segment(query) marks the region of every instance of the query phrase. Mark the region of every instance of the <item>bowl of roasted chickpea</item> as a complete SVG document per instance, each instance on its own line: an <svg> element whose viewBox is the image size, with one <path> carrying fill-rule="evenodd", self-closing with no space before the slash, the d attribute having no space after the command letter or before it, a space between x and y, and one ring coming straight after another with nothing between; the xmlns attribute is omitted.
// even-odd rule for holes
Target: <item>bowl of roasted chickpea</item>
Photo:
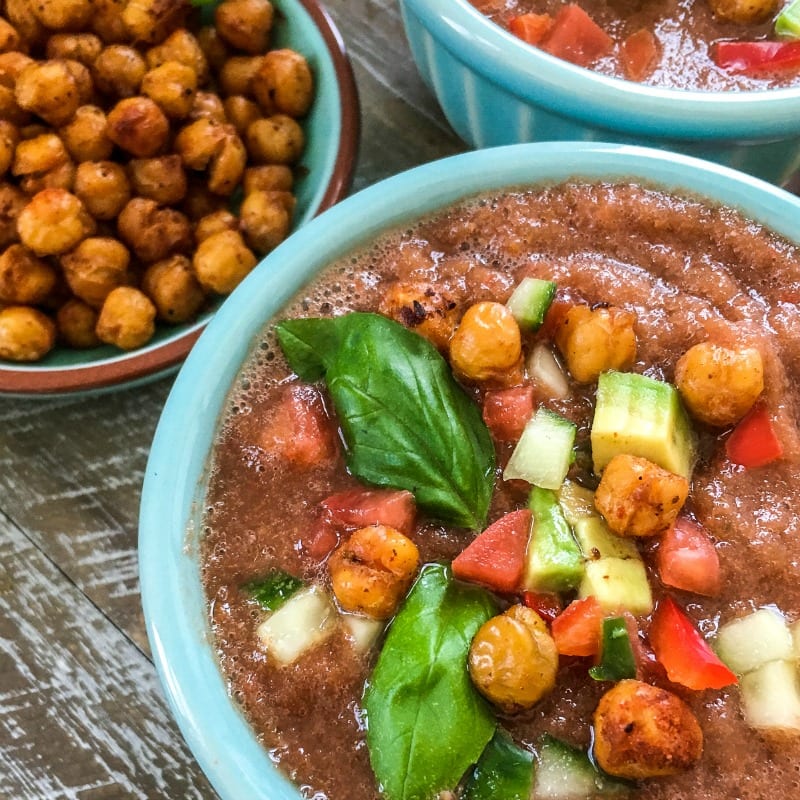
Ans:
<svg viewBox="0 0 800 800"><path fill-rule="evenodd" d="M316 0L224 0L195 6L185 0L8 0L0 16L0 395L52 394L106 390L150 380L176 369L222 301L254 268L270 270L268 254L292 232L348 192L358 143L358 97L339 32Z"/></svg>

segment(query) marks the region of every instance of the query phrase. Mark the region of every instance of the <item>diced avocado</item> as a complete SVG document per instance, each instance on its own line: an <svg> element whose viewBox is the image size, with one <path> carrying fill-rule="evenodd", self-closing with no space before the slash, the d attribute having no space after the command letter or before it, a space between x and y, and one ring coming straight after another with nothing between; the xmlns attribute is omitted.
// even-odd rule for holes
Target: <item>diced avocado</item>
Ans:
<svg viewBox="0 0 800 800"><path fill-rule="evenodd" d="M366 653L374 646L384 629L385 625L384 621L349 613L344 613L341 618L344 626L344 634L358 653Z"/></svg>
<svg viewBox="0 0 800 800"><path fill-rule="evenodd" d="M574 424L559 415L544 408L539 408L534 416L528 421L504 471L504 480L520 479L537 486L548 489L558 489L564 481L573 457L573 447L577 428Z"/></svg>
<svg viewBox="0 0 800 800"><path fill-rule="evenodd" d="M761 608L753 613L730 622L720 627L716 638L715 649L721 660L734 672L740 676L760 667L770 661L795 659L795 655L791 631L783 615L775 609Z"/></svg>
<svg viewBox="0 0 800 800"><path fill-rule="evenodd" d="M531 492L528 505L533 514L532 532L526 553L524 581L525 588L532 591L564 592L578 587L584 574L584 560L580 549L565 518L555 493L551 490L534 487Z"/></svg>
<svg viewBox="0 0 800 800"><path fill-rule="evenodd" d="M641 559L624 559L613 557L586 562L584 578L579 589L579 597L595 596L604 612L615 613L625 609L635 615L646 615L653 610L653 600L644 565Z"/></svg>
<svg viewBox="0 0 800 800"><path fill-rule="evenodd" d="M549 398L562 399L568 397L570 393L568 380L562 368L550 348L543 343L538 343L533 348L527 360L526 367L531 381L538 391L545 393Z"/></svg>
<svg viewBox="0 0 800 800"><path fill-rule="evenodd" d="M530 800L533 777L533 753L516 745L508 734L499 729L484 750L467 781L464 793L464 800Z"/></svg>
<svg viewBox="0 0 800 800"><path fill-rule="evenodd" d="M741 703L747 723L754 728L800 732L800 687L798 683L797 663L793 660L778 660L768 662L743 676L740 680Z"/></svg>
<svg viewBox="0 0 800 800"><path fill-rule="evenodd" d="M634 559L640 560L639 552L633 540L621 537L613 533L602 518L597 516L578 519L574 526L575 534L584 556L588 560L596 560L602 558Z"/></svg>
<svg viewBox="0 0 800 800"><path fill-rule="evenodd" d="M605 775L595 768L585 751L571 746L549 735L545 734L541 739L537 748L537 766L535 774L533 796L534 800L585 800L591 798L626 795L630 790L630 785Z"/></svg>
<svg viewBox="0 0 800 800"><path fill-rule="evenodd" d="M281 570L276 569L269 573L266 577L248 582L242 588L267 611L276 611L305 585L303 581Z"/></svg>
<svg viewBox="0 0 800 800"><path fill-rule="evenodd" d="M696 453L694 434L676 388L670 384L637 374L611 371L601 374L599 378L591 437L594 471L599 475L607 463L617 454L627 454L646 458L665 469L690 479Z"/></svg>
<svg viewBox="0 0 800 800"><path fill-rule="evenodd" d="M547 311L551 304L556 291L556 286L554 282L529 277L525 277L517 286L506 304L520 327L527 330L536 331L542 324Z"/></svg>
<svg viewBox="0 0 800 800"><path fill-rule="evenodd" d="M619 681L624 679L636 677L636 663L626 622L624 617L611 617L603 620L602 631L602 646L600 663L590 668L589 673L592 678L599 681Z"/></svg>
<svg viewBox="0 0 800 800"><path fill-rule="evenodd" d="M598 517L599 515L595 507L594 500L595 493L572 481L566 480L561 487L558 494L560 504L567 520L571 525L575 526L579 520L590 517Z"/></svg>

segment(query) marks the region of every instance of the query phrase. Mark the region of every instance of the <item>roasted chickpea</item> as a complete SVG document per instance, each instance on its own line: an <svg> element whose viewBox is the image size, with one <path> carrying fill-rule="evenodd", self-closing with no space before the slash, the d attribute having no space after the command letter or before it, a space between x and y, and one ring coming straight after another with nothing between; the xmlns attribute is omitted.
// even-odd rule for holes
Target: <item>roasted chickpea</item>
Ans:
<svg viewBox="0 0 800 800"><path fill-rule="evenodd" d="M20 187L27 195L31 196L45 189L51 188L64 189L68 191L73 191L76 172L75 164L70 160L43 173L32 173L21 178Z"/></svg>
<svg viewBox="0 0 800 800"><path fill-rule="evenodd" d="M142 279L142 288L156 306L158 317L167 322L175 324L188 321L194 317L205 302L205 294L192 269L191 263L187 257L178 255L151 265L146 271Z"/></svg>
<svg viewBox="0 0 800 800"><path fill-rule="evenodd" d="M5 247L19 239L17 228L17 219L28 202L28 198L18 188L7 183L0 183L0 247Z"/></svg>
<svg viewBox="0 0 800 800"><path fill-rule="evenodd" d="M261 113L260 109L256 103L240 95L237 95L226 98L223 104L226 116L229 121L235 128L240 137L245 136L248 127L253 122L261 117Z"/></svg>
<svg viewBox="0 0 800 800"><path fill-rule="evenodd" d="M743 417L759 397L764 387L762 358L758 350L751 347L728 348L705 341L689 349L678 361L675 372L675 381L678 389L691 414L706 424L718 427L733 425Z"/></svg>
<svg viewBox="0 0 800 800"><path fill-rule="evenodd" d="M139 94L140 87L147 70L145 61L141 54L132 46L117 44L104 48L92 65L92 73L97 89L104 94L118 98L129 98Z"/></svg>
<svg viewBox="0 0 800 800"><path fill-rule="evenodd" d="M66 124L72 117L80 104L80 97L77 84L66 62L61 60L49 60L29 64L20 72L15 85L15 99L20 107L41 117L49 124L56 127Z"/></svg>
<svg viewBox="0 0 800 800"><path fill-rule="evenodd" d="M256 257L247 246L238 231L224 230L212 235L200 242L194 254L192 264L200 284L208 291L224 294L228 294L241 282L257 263Z"/></svg>
<svg viewBox="0 0 800 800"><path fill-rule="evenodd" d="M69 287L73 294L93 308L101 308L107 296L113 289L128 283L128 270L130 262L130 253L124 245L114 238L102 237L89 237L81 242L73 251L61 257L60 262Z"/></svg>
<svg viewBox="0 0 800 800"><path fill-rule="evenodd" d="M293 175L291 169L284 165L264 165L262 166L246 168L243 180L243 190L246 195L257 190L291 192L293 185Z"/></svg>
<svg viewBox="0 0 800 800"><path fill-rule="evenodd" d="M0 302L12 304L33 305L41 303L54 288L57 278L55 270L47 263L36 257L21 244L12 244L0 256Z"/></svg>
<svg viewBox="0 0 800 800"><path fill-rule="evenodd" d="M55 325L45 314L31 307L25 306L9 306L0 310L0 358L17 362L28 362L40 360L51 350L55 343Z"/></svg>
<svg viewBox="0 0 800 800"><path fill-rule="evenodd" d="M169 118L179 119L187 116L193 108L197 87L197 78L195 72L190 68L178 62L165 62L164 64L149 71L144 77L141 88L143 93L156 103Z"/></svg>
<svg viewBox="0 0 800 800"><path fill-rule="evenodd" d="M113 149L113 144L108 135L108 123L106 115L100 107L92 105L85 105L78 108L73 118L68 125L60 129L59 133L67 149L74 160L78 162L93 161L104 161L111 156Z"/></svg>
<svg viewBox="0 0 800 800"><path fill-rule="evenodd" d="M159 106L147 97L133 97L124 99L117 103L108 115L108 135L111 141L136 157L143 158L153 156L165 147L169 134L169 122Z"/></svg>
<svg viewBox="0 0 800 800"><path fill-rule="evenodd" d="M7 121L17 126L25 126L31 119L30 113L21 108L17 102L14 89L0 84L0 119Z"/></svg>
<svg viewBox="0 0 800 800"><path fill-rule="evenodd" d="M91 19L91 29L106 45L118 43L124 43L129 40L130 35L122 17L122 13L126 4L126 0L94 0L94 12Z"/></svg>
<svg viewBox="0 0 800 800"><path fill-rule="evenodd" d="M716 17L741 25L752 25L764 21L773 16L780 4L776 0L709 0L710 7Z"/></svg>
<svg viewBox="0 0 800 800"><path fill-rule="evenodd" d="M263 58L257 75L252 85L256 98L266 113L271 114L278 112L296 118L304 116L309 110L313 97L313 77L307 61L301 54L289 49L281 49L268 52Z"/></svg>
<svg viewBox="0 0 800 800"><path fill-rule="evenodd" d="M219 73L227 61L231 57L227 46L218 33L214 26L203 26L197 34L197 41L205 57L208 64L212 68Z"/></svg>
<svg viewBox="0 0 800 800"><path fill-rule="evenodd" d="M75 177L74 191L94 218L100 220L115 219L131 198L131 187L124 167L111 161L87 161L78 165Z"/></svg>
<svg viewBox="0 0 800 800"><path fill-rule="evenodd" d="M577 382L590 383L596 381L600 373L610 370L625 370L631 367L636 357L635 313L614 307L599 307L592 309L585 305L577 305L570 308L555 332L555 342L564 357L569 371Z"/></svg>
<svg viewBox="0 0 800 800"><path fill-rule="evenodd" d="M339 604L346 611L363 614L376 619L386 619L394 614L410 587L419 565L419 552L415 544L399 531L389 526L373 525L355 531L331 556L328 562L332 588Z"/></svg>
<svg viewBox="0 0 800 800"><path fill-rule="evenodd" d="M192 33L182 28L171 33L163 43L148 50L146 56L148 68L152 70L168 62L177 62L191 69L195 73L197 86L203 86L209 79L209 66L205 55L198 41Z"/></svg>
<svg viewBox="0 0 800 800"><path fill-rule="evenodd" d="M246 241L253 250L262 255L268 253L287 237L291 226L291 209L287 208L286 198L294 199L289 193L256 191L246 196L241 206L240 212L242 229Z"/></svg>
<svg viewBox="0 0 800 800"><path fill-rule="evenodd" d="M17 145L19 142L19 132L15 125L7 121L0 119L0 179L7 173L14 159Z"/></svg>
<svg viewBox="0 0 800 800"><path fill-rule="evenodd" d="M79 107L89 103L94 99L95 92L93 80L89 69L83 64L75 60L65 59L64 63L75 81L78 97L78 103Z"/></svg>
<svg viewBox="0 0 800 800"><path fill-rule="evenodd" d="M214 121L220 124L225 124L227 120L222 100L215 93L198 91L195 95L193 104L189 116L189 120L208 119Z"/></svg>
<svg viewBox="0 0 800 800"><path fill-rule="evenodd" d="M239 95L253 98L254 85L264 56L260 56L234 56L228 59L219 71L218 79L221 90L226 96Z"/></svg>
<svg viewBox="0 0 800 800"><path fill-rule="evenodd" d="M441 291L429 283L409 281L395 281L388 286L379 303L379 313L391 318L425 337L441 351L446 352L458 322L458 307L453 297Z"/></svg>
<svg viewBox="0 0 800 800"><path fill-rule="evenodd" d="M185 21L191 7L187 0L129 0L125 6L122 15L122 19L132 39L137 43L154 44L161 42L171 32L184 26Z"/></svg>
<svg viewBox="0 0 800 800"><path fill-rule="evenodd" d="M24 46L18 31L6 20L0 17L0 53L19 51L22 46Z"/></svg>
<svg viewBox="0 0 800 800"><path fill-rule="evenodd" d="M27 175L33 173L44 173L67 162L69 158L67 151L61 139L55 133L46 133L31 139L20 142L16 149L15 156L12 166L12 173L17 176Z"/></svg>
<svg viewBox="0 0 800 800"><path fill-rule="evenodd" d="M48 33L33 11L31 0L5 0L5 17L14 27L21 38L29 47L41 44L46 40Z"/></svg>
<svg viewBox="0 0 800 800"><path fill-rule="evenodd" d="M483 624L474 637L470 649L468 662L470 675L475 686L484 696L507 713L514 713L531 707L554 688L559 656L555 644L544 622L534 610L518 604Z"/></svg>
<svg viewBox="0 0 800 800"><path fill-rule="evenodd" d="M226 230L239 231L239 220L227 209L221 209L201 218L197 223L195 227L195 238L198 243L208 238L214 234Z"/></svg>
<svg viewBox="0 0 800 800"><path fill-rule="evenodd" d="M181 207L184 213L192 220L196 220L220 210L228 207L227 199L211 193L205 183L196 178L189 176L187 194Z"/></svg>
<svg viewBox="0 0 800 800"><path fill-rule="evenodd" d="M236 130L211 119L202 118L190 123L181 129L175 138L174 147L184 163L189 169L202 170L206 168L213 157L217 152L226 136L230 136Z"/></svg>
<svg viewBox="0 0 800 800"><path fill-rule="evenodd" d="M71 30L81 30L87 25L93 10L92 0L36 0L31 6L32 11L42 25L54 31Z"/></svg>
<svg viewBox="0 0 800 800"><path fill-rule="evenodd" d="M470 307L464 315L450 342L450 358L453 369L461 377L467 380L488 382L503 385L518 383L521 378L522 350L519 326L508 308L500 303L485 301Z"/></svg>
<svg viewBox="0 0 800 800"><path fill-rule="evenodd" d="M103 43L99 37L91 33L61 33L50 36L46 45L46 55L48 59L58 59L73 60L90 67L103 49Z"/></svg>
<svg viewBox="0 0 800 800"><path fill-rule="evenodd" d="M127 286L121 286L110 292L102 306L96 326L96 334L101 341L124 350L131 350L146 344L152 337L155 331L156 308L147 296L138 289Z"/></svg>
<svg viewBox="0 0 800 800"><path fill-rule="evenodd" d="M120 213L117 224L119 234L142 262L151 263L162 260L173 254L191 252L194 242L189 220L180 212L170 208L159 208L155 201L142 198L133 198Z"/></svg>
<svg viewBox="0 0 800 800"><path fill-rule="evenodd" d="M232 126L226 126L230 132L226 135L209 163L208 171L209 177L208 186L211 192L224 196L230 196L240 183L247 159L247 154L244 145Z"/></svg>
<svg viewBox="0 0 800 800"><path fill-rule="evenodd" d="M268 46L273 22L274 12L272 4L267 0L225 0L215 9L215 24L220 37L233 47L251 54L259 54L265 52Z"/></svg>
<svg viewBox="0 0 800 800"><path fill-rule="evenodd" d="M673 524L688 496L689 486L685 478L665 470L649 460L625 454L618 454L606 466L595 495L595 504L613 532L621 536L647 537L663 532Z"/></svg>
<svg viewBox="0 0 800 800"><path fill-rule="evenodd" d="M248 152L255 162L262 164L293 164L298 160L303 151L305 144L304 134L299 124L293 119L285 115L277 114L268 118L257 120L248 127L246 134L246 144Z"/></svg>
<svg viewBox="0 0 800 800"><path fill-rule="evenodd" d="M100 341L95 332L98 315L97 311L82 301L72 298L60 307L56 315L56 323L59 336L68 346L80 349L90 348L99 345Z"/></svg>
<svg viewBox="0 0 800 800"><path fill-rule="evenodd" d="M7 87L13 91L17 78L23 69L34 62L30 57L23 53L18 51L0 53L0 85Z"/></svg>
<svg viewBox="0 0 800 800"><path fill-rule="evenodd" d="M136 194L142 197L151 199L162 205L173 205L178 203L186 196L187 186L187 179L180 156L174 154L150 159L134 159L129 162L128 167L131 183Z"/></svg>
<svg viewBox="0 0 800 800"><path fill-rule="evenodd" d="M81 240L92 233L94 229L94 223L80 199L66 190L53 188L44 190L35 195L20 213L17 222L17 228L21 242L38 256L61 254L73 249Z"/></svg>
<svg viewBox="0 0 800 800"><path fill-rule="evenodd" d="M594 756L598 764L605 772L618 777L634 780L675 774L690 767L702 756L703 734L696 719L686 704L671 692L634 680L623 680L605 694L601 699L594 714Z"/></svg>

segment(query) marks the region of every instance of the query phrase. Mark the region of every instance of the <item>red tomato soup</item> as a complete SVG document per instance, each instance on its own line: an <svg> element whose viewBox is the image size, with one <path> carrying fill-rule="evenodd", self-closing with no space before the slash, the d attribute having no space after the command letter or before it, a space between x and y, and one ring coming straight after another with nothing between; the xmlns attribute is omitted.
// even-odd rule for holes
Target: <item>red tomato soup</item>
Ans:
<svg viewBox="0 0 800 800"><path fill-rule="evenodd" d="M308 797L335 800L466 800L621 797L637 800L756 800L800 796L800 557L798 393L800 374L800 251L736 211L638 185L569 183L472 199L383 237L331 267L268 327L231 393L215 445L207 494L202 574L216 646L231 692L276 763Z"/></svg>

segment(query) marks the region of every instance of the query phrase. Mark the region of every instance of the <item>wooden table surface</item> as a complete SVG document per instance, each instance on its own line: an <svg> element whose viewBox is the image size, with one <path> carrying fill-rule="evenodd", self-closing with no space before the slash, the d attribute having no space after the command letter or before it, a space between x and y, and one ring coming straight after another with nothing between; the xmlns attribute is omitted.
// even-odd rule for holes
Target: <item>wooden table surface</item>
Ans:
<svg viewBox="0 0 800 800"><path fill-rule="evenodd" d="M93 398L34 400L0 399L0 800L114 800L126 798L185 800L217 797L190 753L170 715L151 661L139 596L137 566L137 521L141 484L152 436L172 382L170 378L150 385ZM362 140L353 191L412 166L463 150L413 67L395 0L327 0L327 4L347 43L362 103Z"/></svg>

